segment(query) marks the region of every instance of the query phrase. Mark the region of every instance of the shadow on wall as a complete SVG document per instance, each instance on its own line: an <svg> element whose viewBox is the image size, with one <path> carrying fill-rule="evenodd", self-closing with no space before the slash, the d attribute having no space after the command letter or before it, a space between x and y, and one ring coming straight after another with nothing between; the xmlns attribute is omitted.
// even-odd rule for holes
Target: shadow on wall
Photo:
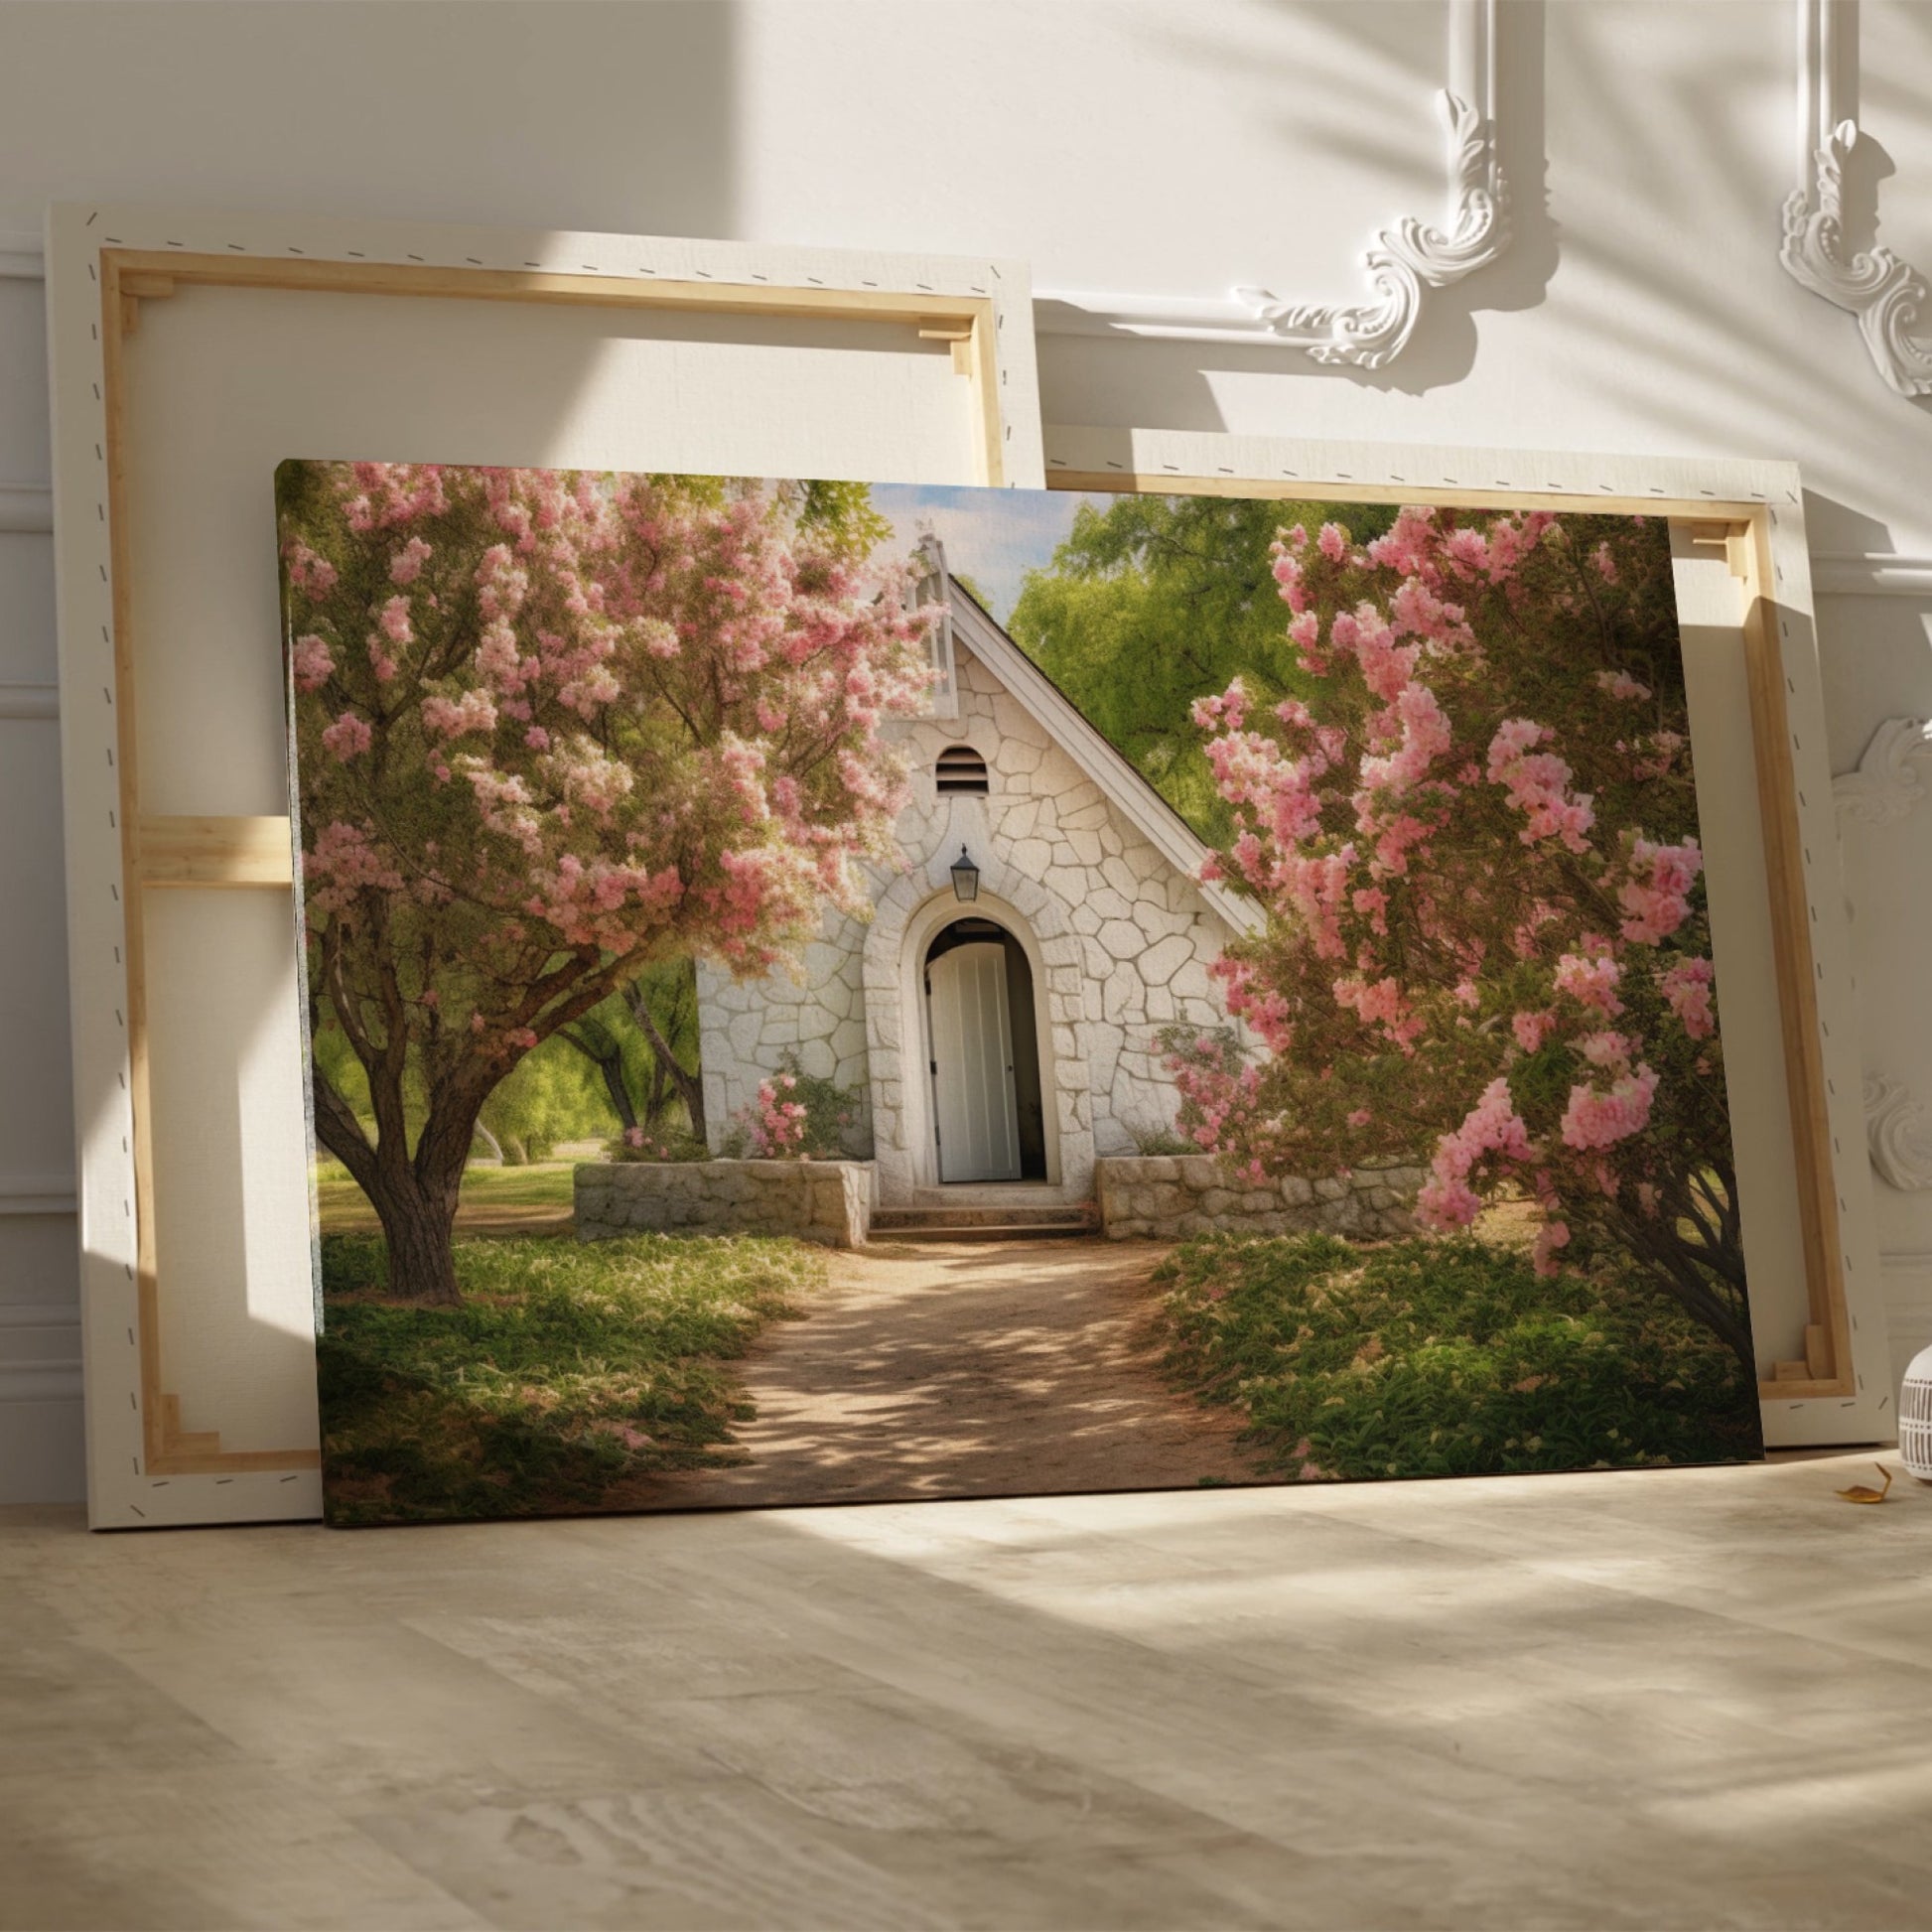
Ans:
<svg viewBox="0 0 1932 1932"><path fill-rule="evenodd" d="M0 182L22 227L48 199L90 194L131 200L634 233L731 236L739 210L733 113L738 8L719 1L706 5L245 8L110 4L80 12L60 8L10 10L0 81ZM184 139L185 125L217 126L219 139Z"/></svg>
<svg viewBox="0 0 1932 1932"><path fill-rule="evenodd" d="M1500 260L1452 286L1429 291L1423 322L1406 348L1382 369L1324 365L1289 346L1046 336L1039 342L1043 390L1051 394L1065 377L1123 394L1164 397L1160 427L1199 432L1227 429L1207 372L1303 377L1417 395L1460 381L1471 373L1479 343L1477 311L1527 311L1542 302L1558 261L1557 227L1550 214L1545 130L1545 0L1512 0L1496 12L1496 108L1498 152L1509 190L1511 240ZM1323 153L1381 177L1415 178L1419 121L1427 128L1428 172L1408 201L1393 204L1363 231L1358 248L1317 260L1298 250L1293 176L1269 199L1274 221L1256 245L1254 277L1286 301L1371 304L1377 296L1359 257L1379 233L1408 216L1439 227L1445 212L1443 142L1434 98L1449 80L1449 27L1419 40L1410 8L1375 6L1303 8L1296 0L1271 0L1328 31L1332 49L1320 71L1285 67L1277 77L1284 147L1306 151L1312 138ZM1176 59L1226 61L1226 48L1177 34L1172 42ZM1080 421L1144 420L1145 408L1133 408L1082 412ZM1366 119L1359 109L1365 89L1403 106ZM1311 104L1348 103L1330 125L1310 126Z"/></svg>

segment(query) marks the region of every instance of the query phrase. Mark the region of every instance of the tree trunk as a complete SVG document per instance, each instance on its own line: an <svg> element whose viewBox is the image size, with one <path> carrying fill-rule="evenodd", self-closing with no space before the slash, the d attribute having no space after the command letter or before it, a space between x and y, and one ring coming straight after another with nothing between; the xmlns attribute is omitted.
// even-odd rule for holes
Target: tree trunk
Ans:
<svg viewBox="0 0 1932 1932"><path fill-rule="evenodd" d="M634 984L626 990L628 1005L653 1053L657 1064L671 1081L686 1109L693 1137L701 1141L707 1138L702 1078L682 1065L658 1029L638 988Z"/></svg>
<svg viewBox="0 0 1932 1932"><path fill-rule="evenodd" d="M1755 1387L1758 1375L1744 1290L1743 1255L1731 1214L1713 1245L1688 1240L1679 1232L1669 1206L1651 1221L1627 1212L1615 1214L1612 1225L1623 1243L1644 1265L1662 1290L1730 1348L1743 1371L1747 1385Z"/></svg>
<svg viewBox="0 0 1932 1932"><path fill-rule="evenodd" d="M399 1135L372 1148L350 1106L318 1070L313 1079L317 1138L343 1163L373 1206L382 1226L388 1254L390 1296L440 1306L458 1306L463 1301L454 1268L453 1231L462 1175L482 1100L445 1108L439 1121L434 1106L420 1138L418 1159L412 1164Z"/></svg>
<svg viewBox="0 0 1932 1932"><path fill-rule="evenodd" d="M419 1302L432 1306L459 1307L463 1301L454 1266L453 1239L457 1191L424 1187L411 1170L405 1170L399 1185L381 1183L369 1193L381 1221L388 1252L390 1297Z"/></svg>
<svg viewBox="0 0 1932 1932"><path fill-rule="evenodd" d="M624 1077L621 1045L600 1025L592 1033L567 1027L559 1029L559 1035L598 1067L622 1132L626 1133L637 1125L633 1104Z"/></svg>
<svg viewBox="0 0 1932 1932"><path fill-rule="evenodd" d="M621 1130L627 1132L636 1126L635 1114L623 1076L621 1052L601 1060L598 1064L614 1109L618 1114Z"/></svg>

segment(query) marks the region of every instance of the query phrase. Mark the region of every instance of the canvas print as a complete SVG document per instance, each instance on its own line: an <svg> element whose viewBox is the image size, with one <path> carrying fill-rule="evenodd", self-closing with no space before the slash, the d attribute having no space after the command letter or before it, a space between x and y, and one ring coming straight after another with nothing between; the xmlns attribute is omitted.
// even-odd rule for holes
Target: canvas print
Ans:
<svg viewBox="0 0 1932 1932"><path fill-rule="evenodd" d="M292 461L277 476L311 1037L325 1492L332 1523L1663 1465L1761 1453L1740 1226L1667 527L1644 517Z"/></svg>

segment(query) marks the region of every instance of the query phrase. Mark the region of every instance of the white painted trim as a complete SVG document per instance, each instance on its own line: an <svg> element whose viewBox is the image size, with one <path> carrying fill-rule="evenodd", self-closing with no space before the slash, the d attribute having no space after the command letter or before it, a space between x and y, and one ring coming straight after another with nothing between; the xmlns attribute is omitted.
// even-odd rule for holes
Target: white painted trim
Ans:
<svg viewBox="0 0 1932 1932"><path fill-rule="evenodd" d="M78 1210L74 1177L70 1174L0 1173L0 1217L71 1215Z"/></svg>
<svg viewBox="0 0 1932 1932"><path fill-rule="evenodd" d="M1813 556L1813 584L1816 594L1838 596L1893 596L1932 600L1932 557L1880 552L1823 552Z"/></svg>
<svg viewBox="0 0 1932 1932"><path fill-rule="evenodd" d="M1894 392L1908 398L1932 393L1932 339L1920 332L1932 303L1925 275L1884 246L1847 252L1844 167L1861 136L1855 108L1858 65L1858 0L1797 0L1798 69L1798 186L1784 204L1780 261L1800 285L1855 316L1877 373ZM1869 216L1876 218L1875 188Z"/></svg>
<svg viewBox="0 0 1932 1932"><path fill-rule="evenodd" d="M0 533L51 533L53 529L53 502L51 485L39 483L0 483Z"/></svg>
<svg viewBox="0 0 1932 1932"><path fill-rule="evenodd" d="M1375 298L1356 304L1287 301L1260 287L1235 287L1224 297L1171 297L1040 290L1035 322L1040 333L1119 336L1291 347L1323 364L1380 368L1400 355L1411 341L1432 294L1498 260L1511 240L1508 188L1499 160L1495 124L1497 0L1449 0L1448 86L1435 97L1447 136L1447 210L1441 228L1407 215L1372 237L1362 257Z"/></svg>
<svg viewBox="0 0 1932 1932"><path fill-rule="evenodd" d="M1182 874L1235 931L1250 934L1262 930L1266 918L1255 902L1218 885L1199 881L1200 866L1210 855L1209 849L1120 752L1090 723L954 580L949 598L956 635L1147 841Z"/></svg>

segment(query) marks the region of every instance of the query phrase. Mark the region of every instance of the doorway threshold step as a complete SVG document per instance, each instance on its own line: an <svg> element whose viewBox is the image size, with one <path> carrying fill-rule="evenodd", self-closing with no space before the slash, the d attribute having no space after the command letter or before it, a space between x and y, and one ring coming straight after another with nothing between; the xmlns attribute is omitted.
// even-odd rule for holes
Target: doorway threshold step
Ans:
<svg viewBox="0 0 1932 1932"><path fill-rule="evenodd" d="M895 1240L1035 1240L1055 1234L1091 1234L1096 1223L1091 1203L1025 1208L1014 1200L970 1207L876 1207L872 1216L873 1236Z"/></svg>

